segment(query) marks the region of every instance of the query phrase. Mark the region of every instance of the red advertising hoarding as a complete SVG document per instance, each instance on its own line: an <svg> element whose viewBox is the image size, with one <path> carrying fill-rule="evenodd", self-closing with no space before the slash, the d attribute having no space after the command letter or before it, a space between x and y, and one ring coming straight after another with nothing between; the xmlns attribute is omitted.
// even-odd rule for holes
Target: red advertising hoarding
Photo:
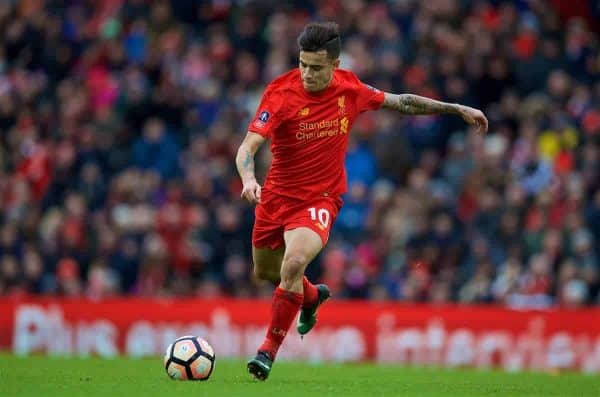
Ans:
<svg viewBox="0 0 600 397"><path fill-rule="evenodd" d="M302 340L294 329L288 334L279 358L319 361L356 361L371 360L379 362L452 366L500 367L509 370L524 370L571 369L592 373L600 373L600 309L529 311L518 311L494 307L445 305L438 306L367 302L333 301L322 307L318 326ZM202 336L212 344L219 357L247 357L254 354L264 335L271 302L263 300L211 300L189 299L165 300L136 298L95 301L61 299L0 299L0 349L22 354L41 352L50 354L114 356L124 354L136 357L161 354L176 337L189 334Z"/></svg>

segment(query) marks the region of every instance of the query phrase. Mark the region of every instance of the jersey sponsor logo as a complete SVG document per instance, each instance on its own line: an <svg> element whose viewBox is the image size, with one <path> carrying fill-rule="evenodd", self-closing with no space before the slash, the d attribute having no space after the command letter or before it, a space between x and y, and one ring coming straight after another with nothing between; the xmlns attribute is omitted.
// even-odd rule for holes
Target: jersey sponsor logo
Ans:
<svg viewBox="0 0 600 397"><path fill-rule="evenodd" d="M349 127L349 120L346 116L341 119L322 120L317 122L301 122L298 124L299 130L296 134L296 139L303 141L336 136L348 133Z"/></svg>
<svg viewBox="0 0 600 397"><path fill-rule="evenodd" d="M298 113L298 115L302 117L307 116L310 114L310 109L309 107L305 107L301 109L300 109Z"/></svg>
<svg viewBox="0 0 600 397"><path fill-rule="evenodd" d="M338 119L333 119L331 120L323 120L316 122L300 122L299 125L300 130L304 131L307 130L323 129L336 127L340 124Z"/></svg>

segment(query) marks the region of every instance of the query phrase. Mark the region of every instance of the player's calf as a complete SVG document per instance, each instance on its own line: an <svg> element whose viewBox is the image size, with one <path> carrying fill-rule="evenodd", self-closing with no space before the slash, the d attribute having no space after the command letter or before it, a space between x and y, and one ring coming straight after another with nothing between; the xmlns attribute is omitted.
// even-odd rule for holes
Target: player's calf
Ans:
<svg viewBox="0 0 600 397"><path fill-rule="evenodd" d="M254 274L257 279L262 280L268 281L274 284L274 285L278 285L280 282L280 274L278 270L266 269L256 266L254 268Z"/></svg>

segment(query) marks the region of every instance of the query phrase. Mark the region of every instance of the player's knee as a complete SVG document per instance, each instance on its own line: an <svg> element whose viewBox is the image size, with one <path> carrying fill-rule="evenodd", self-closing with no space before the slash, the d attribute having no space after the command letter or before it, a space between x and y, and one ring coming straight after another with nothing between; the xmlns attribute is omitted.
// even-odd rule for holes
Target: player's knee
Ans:
<svg viewBox="0 0 600 397"><path fill-rule="evenodd" d="M299 254L293 254L295 255L290 255L284 258L281 270L281 280L285 282L292 282L297 280L301 278L308 263L308 260L306 256Z"/></svg>

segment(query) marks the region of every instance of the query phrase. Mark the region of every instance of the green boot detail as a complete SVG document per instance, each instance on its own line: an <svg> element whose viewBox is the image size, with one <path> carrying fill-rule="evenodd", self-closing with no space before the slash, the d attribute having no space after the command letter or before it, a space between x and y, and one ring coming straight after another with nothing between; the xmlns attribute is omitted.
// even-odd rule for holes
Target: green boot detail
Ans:
<svg viewBox="0 0 600 397"><path fill-rule="evenodd" d="M303 336L312 330L317 321L317 311L320 305L330 298L331 294L329 288L324 284L317 284L316 287L318 291L318 299L317 303L314 307L310 308L305 308L301 309L300 314L298 318L297 325L297 330L300 335Z"/></svg>

